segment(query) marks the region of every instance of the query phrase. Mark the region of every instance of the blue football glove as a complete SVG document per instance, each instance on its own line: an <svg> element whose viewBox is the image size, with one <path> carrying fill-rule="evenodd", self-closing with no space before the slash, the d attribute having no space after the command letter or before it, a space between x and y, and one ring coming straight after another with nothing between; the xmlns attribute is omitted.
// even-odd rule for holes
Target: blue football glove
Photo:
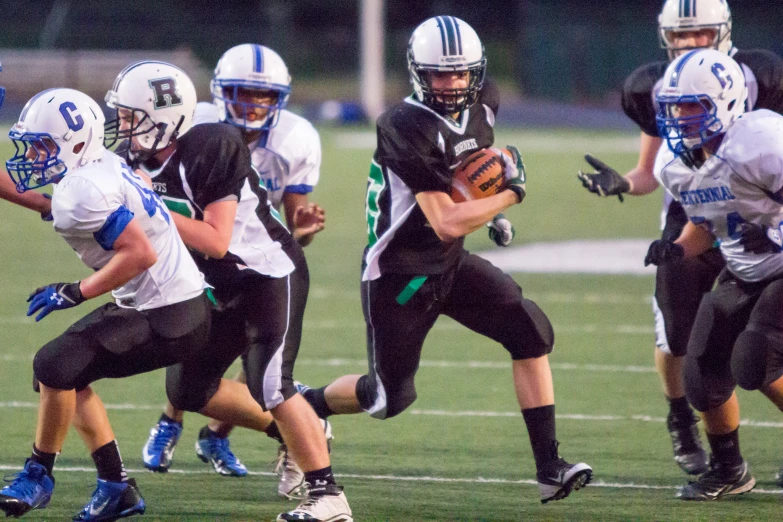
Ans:
<svg viewBox="0 0 783 522"><path fill-rule="evenodd" d="M506 247L510 245L515 235L515 230L510 221L505 216L503 213L499 213L493 218L491 222L487 223L489 237L497 246Z"/></svg>
<svg viewBox="0 0 783 522"><path fill-rule="evenodd" d="M511 154L511 162L506 165L507 188L513 191L516 195L518 199L518 203L522 202L526 195L526 170L521 155L516 147L507 144L506 148Z"/></svg>
<svg viewBox="0 0 783 522"><path fill-rule="evenodd" d="M51 208L47 211L43 211L40 213L42 221L49 222L53 221L53 217L51 212ZM53 199L51 195L47 193L46 193L42 193L43 197L49 200Z"/></svg>
<svg viewBox="0 0 783 522"><path fill-rule="evenodd" d="M27 300L30 304L27 313L28 318L40 309L42 311L36 316L35 321L38 322L51 312L57 310L64 310L78 305L86 300L83 296L80 289L80 281L73 283L57 283L38 288L29 296Z"/></svg>
<svg viewBox="0 0 783 522"><path fill-rule="evenodd" d="M739 243L743 246L745 251L757 254L765 254L780 253L783 249L783 240L780 229L769 227L765 225L759 225L746 222L741 224Z"/></svg>

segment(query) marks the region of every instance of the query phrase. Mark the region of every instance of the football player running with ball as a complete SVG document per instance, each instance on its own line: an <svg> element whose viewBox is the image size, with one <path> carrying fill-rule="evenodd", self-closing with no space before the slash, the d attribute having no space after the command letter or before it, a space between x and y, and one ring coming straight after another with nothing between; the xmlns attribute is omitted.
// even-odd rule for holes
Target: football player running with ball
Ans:
<svg viewBox="0 0 783 522"><path fill-rule="evenodd" d="M663 238L652 243L644 262L663 266L699 256L717 244L726 263L713 290L705 294L698 309L685 356L684 377L688 401L701 413L712 453L708 471L679 491L684 500L709 500L750 491L756 484L741 454L738 435L740 416L735 386L748 390L759 390L783 411L783 240L781 236L783 210L783 116L764 109L743 114L748 93L742 66L726 54L713 50L694 50L678 58L667 68L657 99L659 132L669 146L656 157L655 174L671 196L681 204L689 220L677 238Z"/></svg>
<svg viewBox="0 0 783 522"><path fill-rule="evenodd" d="M189 128L196 105L195 87L182 70L163 62L150 61L131 64L119 74L106 98L107 104L116 110L117 120L107 124L107 138L126 140L128 158L151 180L153 188L173 211L172 218L210 286L217 305L209 342L213 349L205 357L193 359L183 370L185 385L169 396L172 408L191 411L211 398L224 372L241 356L251 396L275 421L260 429L284 442L303 472L308 491L297 509L279 515L277 520L327 520L351 522L351 511L341 487L334 482L323 424L293 385L292 371L297 352L309 280L301 247L275 216L257 172L252 167L250 153L237 126L226 123L205 123L191 127L183 136L176 133L184 121Z"/></svg>
<svg viewBox="0 0 783 522"><path fill-rule="evenodd" d="M193 124L226 122L238 127L249 150L253 167L259 174L273 207L279 210L282 205L292 236L303 246L308 245L325 224L325 213L321 207L308 201L308 195L318 182L321 157L320 139L317 132L308 121L285 109L290 95L291 79L284 61L274 50L256 44L242 44L227 50L217 64L211 86L213 103L197 103ZM197 455L210 462L222 476L246 476L246 467L233 455L227 437L233 429L232 425L214 421L201 430L196 446ZM168 404L164 417L152 431L143 451L145 466L156 471L165 471L171 464L172 452L182 430L183 412ZM280 475L278 495L287 499L301 495L304 475L283 444L280 448L277 469ZM291 305L300 308L293 315L302 318L307 296L307 286ZM289 330L285 341L297 346L301 339L301 329L297 327ZM295 269L306 282L308 269L303 257L297 259L301 262ZM245 372L241 370L236 379L246 383ZM330 439L330 428L327 424L326 433Z"/></svg>
<svg viewBox="0 0 783 522"><path fill-rule="evenodd" d="M699 303L705 293L710 291L725 264L717 248L695 257L658 267L653 305L656 327L655 362L669 406L667 425L672 441L675 462L687 473L697 475L708 469L708 457L702 446L693 412L686 399L683 378L684 357ZM725 0L666 0L659 17L660 40L671 61L692 49L713 48L733 57L741 66L748 85L748 97L744 110L764 108L783 113L783 59L768 51L760 50L738 51L731 43L731 14ZM623 177L599 160L588 155L586 159L597 173L580 173L579 178L589 191L604 197L618 196L621 202L624 194L639 196L651 193L659 187L652 170L663 141L658 135L654 97L662 87L662 76L668 64L662 61L642 66L632 73L624 84L622 102L624 111L642 129L640 153L637 166ZM688 220L681 204L666 193L662 213L662 239L675 240Z"/></svg>
<svg viewBox="0 0 783 522"><path fill-rule="evenodd" d="M481 258L463 249L464 236L482 227L498 213L522 201L525 196L525 171L517 151L509 164L508 189L486 198L455 204L450 197L453 169L474 151L494 145L493 125L498 108L498 90L484 81L486 62L483 46L474 30L462 20L449 16L438 16L424 21L412 34L408 49L408 66L415 93L382 115L377 124L378 141L370 171L366 206L369 240L363 259L362 302L367 329L369 372L365 375L347 375L320 389L300 388L320 416L365 412L378 419L390 419L408 408L416 398L414 380L425 338L440 314L450 316L461 324L502 344L511 356L515 390L527 427L535 459L541 502L559 500L590 482L593 470L585 463L569 464L559 456L555 427L554 394L548 356L554 345L553 327L541 308L526 298L512 278Z"/></svg>

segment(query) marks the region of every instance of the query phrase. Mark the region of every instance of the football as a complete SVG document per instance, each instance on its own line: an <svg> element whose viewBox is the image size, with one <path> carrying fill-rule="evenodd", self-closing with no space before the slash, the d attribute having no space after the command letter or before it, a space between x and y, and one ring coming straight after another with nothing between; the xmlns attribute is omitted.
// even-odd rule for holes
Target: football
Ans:
<svg viewBox="0 0 783 522"><path fill-rule="evenodd" d="M498 193L506 188L505 166L506 158L494 150L487 148L475 152L462 161L456 169L453 176L451 194L452 200L457 203L484 198Z"/></svg>

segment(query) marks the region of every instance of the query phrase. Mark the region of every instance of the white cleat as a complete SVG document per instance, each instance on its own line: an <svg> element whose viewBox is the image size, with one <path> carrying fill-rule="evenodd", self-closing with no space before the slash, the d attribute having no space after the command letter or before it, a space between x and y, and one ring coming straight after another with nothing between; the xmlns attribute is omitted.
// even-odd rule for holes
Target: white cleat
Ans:
<svg viewBox="0 0 783 522"><path fill-rule="evenodd" d="M291 522L295 521L314 522L353 522L352 513L341 486L328 485L318 487L320 495L314 496L307 496L294 510L278 515L277 522Z"/></svg>
<svg viewBox="0 0 783 522"><path fill-rule="evenodd" d="M289 499L303 499L306 495L306 487L304 474L288 451L286 444L281 444L278 450L278 454L274 471L280 476L277 493L280 498ZM328 446L330 447L330 442L333 438L331 425L326 419L320 419L322 423L325 437Z"/></svg>

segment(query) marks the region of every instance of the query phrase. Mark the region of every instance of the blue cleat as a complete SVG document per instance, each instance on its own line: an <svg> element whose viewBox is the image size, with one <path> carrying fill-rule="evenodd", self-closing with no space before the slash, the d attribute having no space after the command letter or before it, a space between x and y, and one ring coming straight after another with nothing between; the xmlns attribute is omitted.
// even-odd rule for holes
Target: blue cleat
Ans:
<svg viewBox="0 0 783 522"><path fill-rule="evenodd" d="M151 471L160 472L167 472L173 460L174 450L182 432L183 427L181 423L161 420L150 430L150 435L143 449L143 462L145 467Z"/></svg>
<svg viewBox="0 0 783 522"><path fill-rule="evenodd" d="M90 522L111 521L134 515L139 515L145 512L146 506L134 479L129 479L125 482L114 482L98 479L97 486L89 503L84 507L82 511L73 517L73 522L92 521Z"/></svg>
<svg viewBox="0 0 783 522"><path fill-rule="evenodd" d="M221 438L211 435L206 438L199 438L195 445L196 454L204 463L211 463L216 472L224 476L244 477L249 473L247 469L233 453L230 448L230 444L228 438Z"/></svg>
<svg viewBox="0 0 783 522"><path fill-rule="evenodd" d="M13 479L9 485L0 490L0 508L9 516L17 518L34 509L44 509L50 501L54 486L54 481L48 474L46 468L42 465L27 458L23 470L15 474Z"/></svg>

